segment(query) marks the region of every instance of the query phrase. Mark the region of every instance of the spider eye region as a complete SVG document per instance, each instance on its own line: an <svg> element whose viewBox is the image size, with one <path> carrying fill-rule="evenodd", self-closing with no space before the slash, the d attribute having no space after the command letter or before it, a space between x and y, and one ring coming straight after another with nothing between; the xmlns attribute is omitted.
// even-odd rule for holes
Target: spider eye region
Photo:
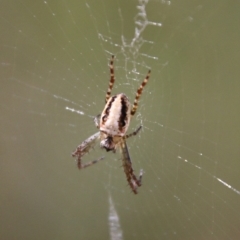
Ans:
<svg viewBox="0 0 240 240"><path fill-rule="evenodd" d="M107 149L106 150L106 151L110 151L115 150L115 144L113 140L113 137L109 136L107 136L107 137L103 139L100 143L100 147L103 148Z"/></svg>

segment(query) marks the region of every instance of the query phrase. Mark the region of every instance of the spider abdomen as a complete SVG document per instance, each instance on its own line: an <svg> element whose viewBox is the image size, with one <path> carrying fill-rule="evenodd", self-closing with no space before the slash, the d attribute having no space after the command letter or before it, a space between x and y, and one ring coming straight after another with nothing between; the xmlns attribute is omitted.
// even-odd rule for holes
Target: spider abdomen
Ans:
<svg viewBox="0 0 240 240"><path fill-rule="evenodd" d="M100 120L100 130L108 135L113 136L124 136L129 126L131 113L130 115L131 110L131 106L129 101L125 94L121 93L114 96L110 97L101 115Z"/></svg>

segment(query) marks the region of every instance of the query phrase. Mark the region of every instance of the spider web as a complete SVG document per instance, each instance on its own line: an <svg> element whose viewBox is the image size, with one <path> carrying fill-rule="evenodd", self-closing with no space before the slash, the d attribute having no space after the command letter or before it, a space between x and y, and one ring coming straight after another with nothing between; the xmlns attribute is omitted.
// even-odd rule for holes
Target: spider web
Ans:
<svg viewBox="0 0 240 240"><path fill-rule="evenodd" d="M106 1L31 1L27 0L13 1L1 1L1 36L0 40L1 54L1 149L1 220L0 239L236 239L240 237L240 214L239 113L239 41L239 1L231 2L224 0L202 1L168 1L162 0ZM115 83L112 94L123 92L133 101L138 87L150 68L152 71L149 82L144 89L136 115L131 122L129 133L142 124L143 128L138 135L128 140L128 146L136 175L143 168L143 185L135 196L127 184L121 164L121 154L106 153L97 146L82 161L89 161L105 156L104 160L94 166L79 172L71 153L82 141L97 131L92 118L102 111L109 78L109 58L115 54Z"/></svg>

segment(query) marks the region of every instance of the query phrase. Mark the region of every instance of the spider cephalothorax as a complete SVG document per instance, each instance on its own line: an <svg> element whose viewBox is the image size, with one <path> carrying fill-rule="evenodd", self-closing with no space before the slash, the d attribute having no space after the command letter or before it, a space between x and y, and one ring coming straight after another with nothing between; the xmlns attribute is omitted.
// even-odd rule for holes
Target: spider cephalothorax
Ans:
<svg viewBox="0 0 240 240"><path fill-rule="evenodd" d="M109 87L106 96L105 102L106 104L101 114L98 115L95 119L95 123L99 131L84 141L77 148L72 154L73 157L77 157L78 167L80 169L85 168L94 164L103 159L103 157L85 164L81 162L82 158L96 143L99 138L100 140L100 147L106 149L106 151L111 151L115 152L118 147L122 153L123 166L128 182L132 190L136 195L137 191L137 188L141 186L142 175L143 173L141 169L139 177L138 179L133 172L132 165L126 142L126 139L132 136L137 134L140 130L141 126L137 128L134 132L130 134L126 134L130 123L131 118L135 113L137 109L139 99L142 93L143 88L147 84L150 74L150 69L146 77L138 89L136 95L134 102L132 107L126 95L122 93L112 96L111 97L111 93L115 79L114 74L113 63L114 57L113 55L110 64L110 78Z"/></svg>
<svg viewBox="0 0 240 240"><path fill-rule="evenodd" d="M106 149L106 151L111 151L115 152L116 150L116 145L117 141L113 138L116 138L108 135L103 134L106 135L102 137L104 138L100 141L100 147Z"/></svg>

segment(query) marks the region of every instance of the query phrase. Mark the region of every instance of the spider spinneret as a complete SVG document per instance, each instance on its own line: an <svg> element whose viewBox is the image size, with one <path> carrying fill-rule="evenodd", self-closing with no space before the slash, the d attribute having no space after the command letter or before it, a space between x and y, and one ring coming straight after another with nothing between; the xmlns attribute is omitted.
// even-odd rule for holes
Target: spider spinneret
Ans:
<svg viewBox="0 0 240 240"><path fill-rule="evenodd" d="M137 134L140 130L142 126L138 127L135 131L130 134L126 134L130 123L131 118L136 112L138 106L138 102L141 95L144 87L147 83L149 79L151 70L149 70L147 75L137 91L134 102L132 108L130 103L126 95L122 93L112 96L111 97L111 92L115 81L113 64L114 56L112 56L110 63L110 77L109 86L106 94L105 101L106 104L101 114L97 115L97 116L94 120L97 127L99 131L81 143L77 148L72 154L73 157L77 157L78 167L80 169L85 168L94 164L98 162L103 159L103 157L85 164L81 162L83 156L93 148L99 138L100 140L100 147L106 149L106 151L111 151L116 152L117 147L121 150L122 154L123 167L129 184L132 190L136 194L137 192L137 188L141 186L143 171L141 170L138 179L135 175L132 168L132 164L126 142L126 139Z"/></svg>

